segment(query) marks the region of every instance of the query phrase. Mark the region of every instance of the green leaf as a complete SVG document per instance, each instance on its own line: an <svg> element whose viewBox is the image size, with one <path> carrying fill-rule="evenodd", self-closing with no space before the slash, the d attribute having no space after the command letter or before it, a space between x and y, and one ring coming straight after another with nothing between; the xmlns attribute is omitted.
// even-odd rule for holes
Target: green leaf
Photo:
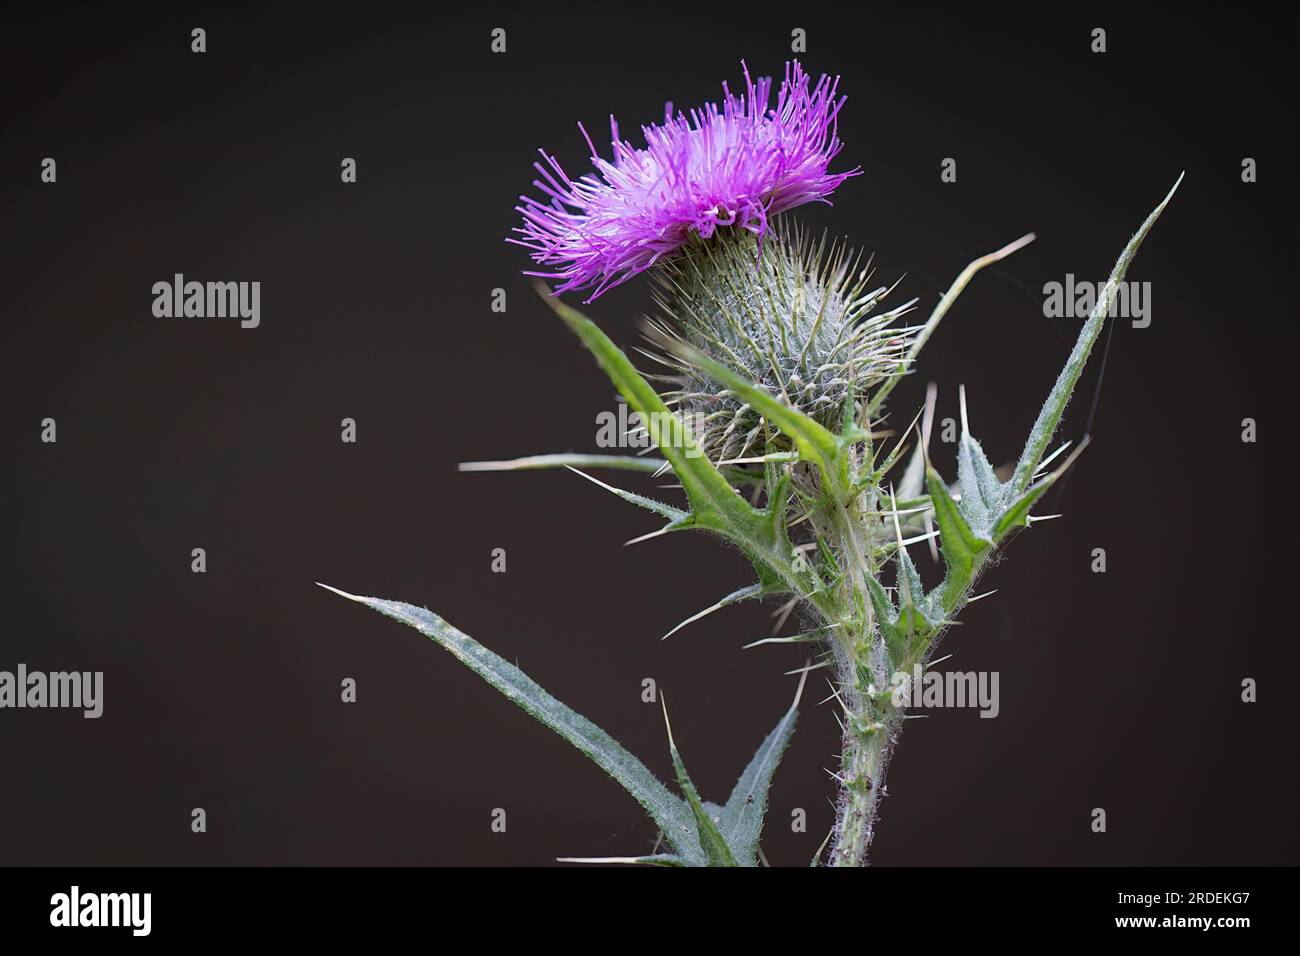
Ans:
<svg viewBox="0 0 1300 956"><path fill-rule="evenodd" d="M1060 479L1089 444L1090 438L1086 436L1057 469L1031 486L1012 502L998 518L993 528L993 537L996 542L1000 542L1016 528L1027 525L1030 509L1048 489Z"/></svg>
<svg viewBox="0 0 1300 956"><path fill-rule="evenodd" d="M925 475L941 536L942 552L946 567L945 579L940 587L943 609L951 611L971 584L978 564L992 546L992 542L976 533L970 526L951 496L946 485L931 466Z"/></svg>
<svg viewBox="0 0 1300 956"><path fill-rule="evenodd" d="M1004 488L978 442L967 432L963 430L958 447L958 479L961 491L960 510L974 529L986 535L994 517L1002 510L1005 498Z"/></svg>
<svg viewBox="0 0 1300 956"><path fill-rule="evenodd" d="M1019 494L1028 487L1049 445L1087 360L1130 264L1142 242L1167 205L1182 181L1184 173L1180 176L1164 199L1150 214L1123 250L1089 317L1085 322L1067 361L1039 414L1018 462L1012 481L1014 492Z"/></svg>
<svg viewBox="0 0 1300 956"><path fill-rule="evenodd" d="M906 669L923 655L924 650L943 624L944 615L940 602L943 592L943 587L927 595L915 566L905 549L900 549L897 558L898 606L895 620L889 624L882 624L892 661Z"/></svg>
<svg viewBox="0 0 1300 956"><path fill-rule="evenodd" d="M612 486L593 477L571 466L567 466L569 470L628 502L632 503L665 517L675 524L684 526L690 519L689 513L650 498Z"/></svg>
<svg viewBox="0 0 1300 956"><path fill-rule="evenodd" d="M713 816L713 812L704 805L687 771L673 738L664 702L664 714L671 756L679 785L695 818L699 841L710 866L734 866L738 865Z"/></svg>
<svg viewBox="0 0 1300 956"><path fill-rule="evenodd" d="M674 795L636 758L602 729L550 695L516 666L512 665L430 611L404 603L354 595L323 584L323 588L407 624L443 647L497 690L576 747L624 787L641 804L660 827L669 843L687 860L703 862L691 807Z"/></svg>
<svg viewBox="0 0 1300 956"><path fill-rule="evenodd" d="M893 625L897 619L897 612L895 607L884 588L876 577L869 574L866 578L870 600L877 618L881 625ZM900 548L900 554L904 552Z"/></svg>
<svg viewBox="0 0 1300 956"><path fill-rule="evenodd" d="M774 512L755 509L743 499L707 457L686 428L682 426L657 393L620 349L589 319L553 297L545 299L592 353L632 408L641 414L645 427L672 466L685 491L692 508L688 527L711 530L729 539L746 553L767 588L779 581L792 592L808 595L814 589L809 575L794 570L784 523L772 520Z"/></svg>
<svg viewBox="0 0 1300 956"><path fill-rule="evenodd" d="M792 705L762 743L737 782L721 814L721 832L740 866L757 866L757 845L767 806L767 797L773 775L794 730L798 706L809 671L804 669Z"/></svg>
<svg viewBox="0 0 1300 956"><path fill-rule="evenodd" d="M898 613L878 583L871 582L870 594L891 654L908 658L924 651L924 643L943 626L962 603L992 550L1017 528L1027 525L1031 508L1071 465L1087 443L1087 436L1062 465L1046 478L1033 482L1045 452L1131 260L1182 180L1181 176L1123 251L1096 306L1080 333L1070 357L1039 416L1010 482L1000 482L982 449L969 431L964 390L961 395L962 436L958 450L958 478L961 488L961 503L956 503L940 475L925 461L925 480L935 521L938 525L946 571L943 583L931 595L919 595L919 579L904 549L900 548ZM915 472L921 465L925 449L918 446L903 482L908 495L916 494Z"/></svg>
<svg viewBox="0 0 1300 956"><path fill-rule="evenodd" d="M1044 479L1029 488L1012 503L997 519L993 527L993 540L1000 543L1016 528L1026 526L1030 509L1054 482L1050 479Z"/></svg>

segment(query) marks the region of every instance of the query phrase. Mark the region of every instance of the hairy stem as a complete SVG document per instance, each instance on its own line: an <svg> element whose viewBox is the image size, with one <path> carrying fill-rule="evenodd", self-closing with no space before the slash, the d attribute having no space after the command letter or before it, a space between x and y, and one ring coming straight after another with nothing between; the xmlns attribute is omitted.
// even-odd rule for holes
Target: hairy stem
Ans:
<svg viewBox="0 0 1300 956"><path fill-rule="evenodd" d="M864 866L875 831L885 772L901 726L901 715L893 708L890 697L892 666L871 602L867 598L866 578L878 575L867 517L876 506L876 493L868 488L849 506L832 506L828 524L832 523L846 571L841 607L845 610L835 651L840 702L843 708L843 739L838 779L840 786L830 862L834 866ZM871 464L869 457L854 462L853 475Z"/></svg>
<svg viewBox="0 0 1300 956"><path fill-rule="evenodd" d="M902 714L892 706L889 694L890 684L882 648L872 634L870 639L857 644L859 651L865 651L865 667L855 661L843 660L841 685L845 713L841 765L838 777L840 787L830 866L864 867L875 832L888 764L901 732Z"/></svg>

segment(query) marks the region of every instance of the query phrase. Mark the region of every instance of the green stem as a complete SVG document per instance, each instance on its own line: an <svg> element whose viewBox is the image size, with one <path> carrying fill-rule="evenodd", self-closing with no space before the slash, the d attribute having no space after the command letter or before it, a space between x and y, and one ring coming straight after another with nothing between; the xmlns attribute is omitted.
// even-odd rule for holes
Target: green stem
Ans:
<svg viewBox="0 0 1300 956"><path fill-rule="evenodd" d="M858 867L867 865L868 854L875 832L888 764L901 732L902 716L891 704L888 694L888 675L879 672L882 668L870 667L871 683L866 687L862 686L862 668L852 666L853 676L845 675L841 682L844 692L845 717L841 768L838 776L840 788L830 865L841 867ZM879 660L879 647L875 646L871 655Z"/></svg>
<svg viewBox="0 0 1300 956"><path fill-rule="evenodd" d="M841 558L847 565L847 591L842 604L848 613L841 623L840 641L836 648L839 690L843 707L843 736L836 821L830 863L834 866L864 866L875 831L886 769L901 726L901 716L893 709L889 694L892 667L871 602L867 598L866 576L876 576L875 551L863 515L874 508L874 494L866 492L850 507L838 506L831 515L839 537Z"/></svg>

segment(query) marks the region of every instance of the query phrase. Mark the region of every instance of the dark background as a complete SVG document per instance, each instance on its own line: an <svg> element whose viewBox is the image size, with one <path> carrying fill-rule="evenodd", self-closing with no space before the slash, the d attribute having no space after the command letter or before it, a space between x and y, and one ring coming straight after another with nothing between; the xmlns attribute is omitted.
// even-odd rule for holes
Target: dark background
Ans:
<svg viewBox="0 0 1300 956"><path fill-rule="evenodd" d="M874 860L881 864L1247 864L1297 861L1294 677L1298 660L1284 564L1292 554L1288 447L1293 378L1293 181L1279 133L1292 122L1285 32L1240 8L1160 13L895 12L719 4L473 8L471 15L379 9L173 11L157 16L72 7L3 30L4 426L12 513L0 668L104 670L105 716L94 722L73 711L0 711L0 864L543 864L558 856L644 852L654 827L613 781L418 634L314 587L313 581L431 606L611 732L664 778L670 770L659 708L640 702L640 680L653 676L671 701L675 736L704 795L720 800L792 694L799 648L739 648L768 630L770 607L733 608L660 643L670 625L751 579L741 557L705 537L677 536L621 549L655 520L569 474L459 475L457 461L594 447L596 412L614 407L611 386L520 277L525 253L504 243L539 145L577 174L586 155L577 120L600 142L612 111L628 137L664 109L714 99L745 57L756 74L781 73L794 27L808 30L808 69L842 74L841 165L865 170L807 218L876 251L879 274L928 308L966 262L1034 229L1040 240L972 283L891 405L909 421L931 377L941 384L940 417L956 414L957 384L967 385L973 430L996 463L1015 458L1079 323L1042 317L1044 282L1103 278L1126 240L1183 169L1188 177L1128 276L1153 285L1151 328L1116 327L1090 448L1050 511L1066 515L1021 537L943 646L951 667L1001 672L1000 718L953 711L910 722L892 770ZM764 847L774 864L806 864L830 826L836 727L819 678L774 787ZM151 285L178 272L191 279L262 281L262 324L153 318ZM633 281L587 309L619 343L635 345L647 284ZM1098 352L1062 431L1077 438L1097 382ZM1109 53L1088 52L1092 27L1108 29ZM508 53L488 52L492 27L508 29ZM342 157L358 159L359 183L339 182ZM58 160L57 185L38 181L43 156ZM342 417L358 420L359 443L339 442ZM1260 182L1240 182L1242 157L1258 159ZM58 419L58 444L39 442L43 417ZM359 703L339 702L342 678L358 680ZM1244 416L1259 420L1259 443L1240 442ZM492 808L508 809L508 833L489 832ZM958 159L958 183L940 183L939 162ZM1259 703L1239 701L1245 676L1259 680ZM190 573L191 548L207 549L208 573ZM1092 548L1106 548L1109 573L1089 572ZM207 29L208 53L190 53L192 27ZM808 833L790 833L792 808L807 808ZM492 548L508 550L508 573L490 573ZM508 312L489 311L492 288L508 289ZM189 831L195 806L207 809L208 833ZM1110 832L1091 833L1090 810L1101 806Z"/></svg>

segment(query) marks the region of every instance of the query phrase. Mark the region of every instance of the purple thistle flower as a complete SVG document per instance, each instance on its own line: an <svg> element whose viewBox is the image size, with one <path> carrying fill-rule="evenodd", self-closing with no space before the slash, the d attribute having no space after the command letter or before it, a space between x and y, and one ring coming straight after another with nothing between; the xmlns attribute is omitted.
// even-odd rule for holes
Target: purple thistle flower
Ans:
<svg viewBox="0 0 1300 956"><path fill-rule="evenodd" d="M843 147L837 135L837 115L845 99L836 97L838 78L821 77L814 86L797 61L787 66L774 109L768 109L772 79L751 80L744 62L745 93L734 96L723 82L724 101L672 116L672 103L666 104L664 124L642 127L646 148L638 149L619 139L617 122L611 116L612 163L599 156L582 126L596 172L572 181L552 156L539 149L544 162L533 163L541 176L533 185L551 199L549 203L521 195L523 223L508 240L532 250L530 258L554 271L524 273L560 281L556 293L596 287L588 302L649 267L687 242L693 233L707 240L719 226L737 226L764 236L772 216L811 201L821 201L857 170L828 174L829 163Z"/></svg>

